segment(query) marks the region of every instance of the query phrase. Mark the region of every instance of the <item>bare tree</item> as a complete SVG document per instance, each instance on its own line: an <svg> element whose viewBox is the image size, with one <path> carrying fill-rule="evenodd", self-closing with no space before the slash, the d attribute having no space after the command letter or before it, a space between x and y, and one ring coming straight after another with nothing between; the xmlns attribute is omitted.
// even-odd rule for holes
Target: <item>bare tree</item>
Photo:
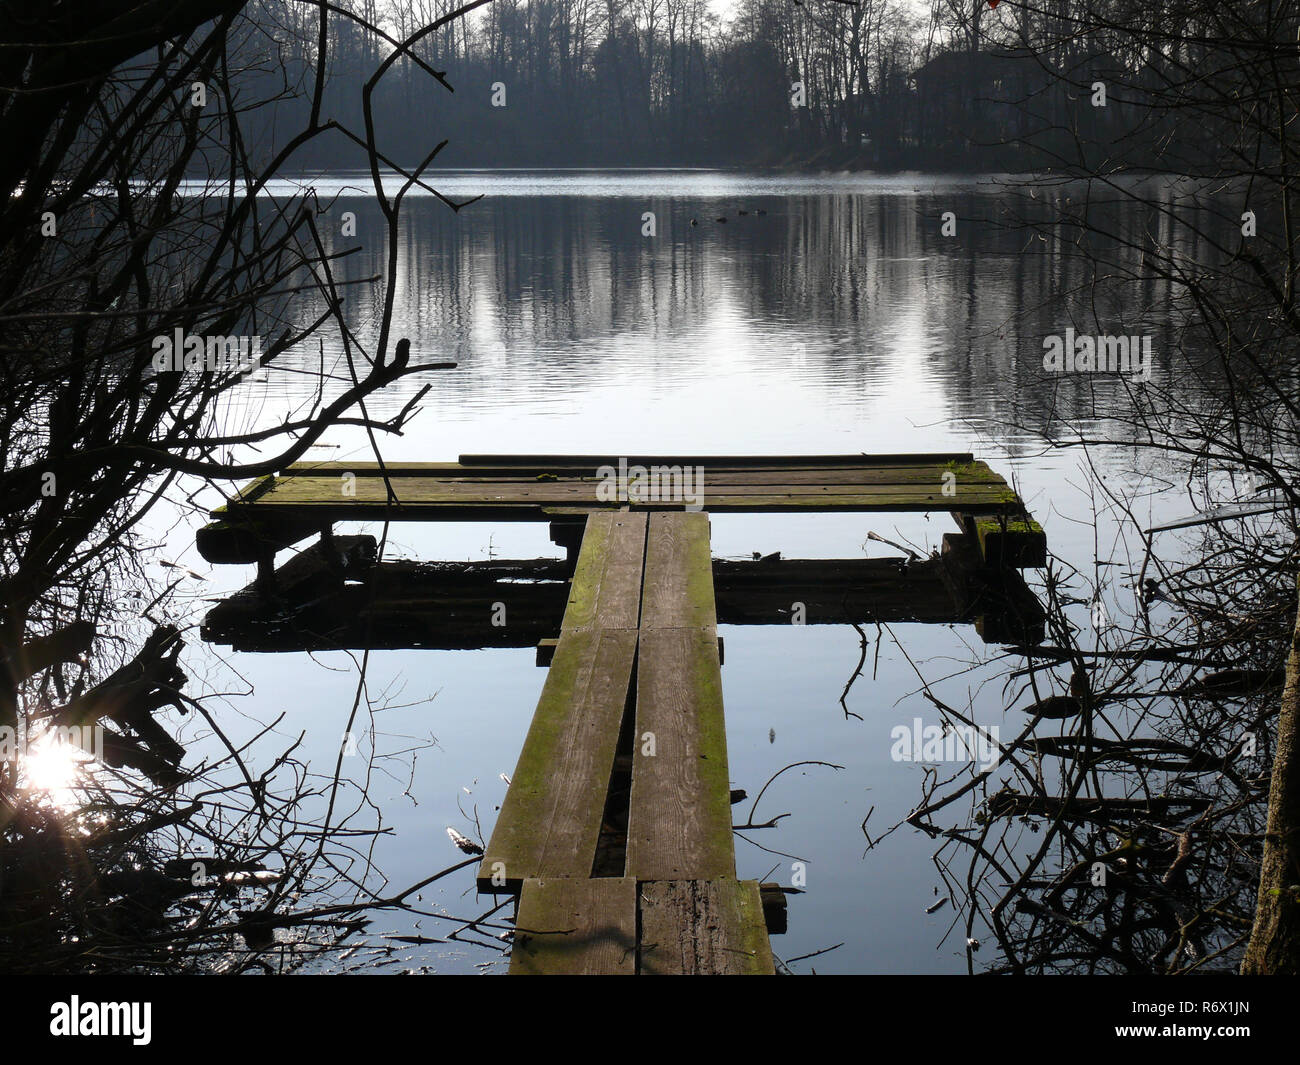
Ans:
<svg viewBox="0 0 1300 1065"><path fill-rule="evenodd" d="M144 575L135 530L163 499L187 512L195 490L279 470L299 457L333 425L363 426L373 440L403 430L428 385L390 419L371 417L365 402L398 380L451 365L419 358L391 327L403 198L423 177L442 145L429 143L417 168L395 165L375 126L375 92L394 67L410 66L441 92L446 78L414 52L421 42L488 0L469 3L397 40L376 23L373 10L350 11L322 0L289 5L203 0L116 0L0 14L0 133L22 148L0 158L0 487L0 724L13 749L56 727L97 729L106 765L71 811L52 806L29 788L21 756L0 764L0 920L7 957L51 970L209 967L237 933L250 952L271 948L278 929L356 931L368 906L406 906L406 894L380 899L370 888L365 840L376 830L304 819L318 801L332 809L344 782L337 767L323 786L311 781L292 744L257 774L244 747L225 739L226 757L184 767L184 749L155 716L166 709L201 716L217 737L225 737L205 695L186 695L179 629L161 622L170 588L154 589ZM279 180L323 137L350 144L366 161L383 227L384 267L370 282L386 289L379 322L352 321L336 264L352 252L332 205L303 185ZM322 377L305 410L250 424L252 375L294 372L306 347L328 342L342 352L343 379ZM352 124L331 111L331 49L343 31L369 42L359 53L372 57ZM311 890L337 894L325 907L293 901ZM292 81L285 55L307 58L301 83ZM254 118L270 110L281 118L272 137ZM122 594L131 585L159 592L151 602Z"/></svg>

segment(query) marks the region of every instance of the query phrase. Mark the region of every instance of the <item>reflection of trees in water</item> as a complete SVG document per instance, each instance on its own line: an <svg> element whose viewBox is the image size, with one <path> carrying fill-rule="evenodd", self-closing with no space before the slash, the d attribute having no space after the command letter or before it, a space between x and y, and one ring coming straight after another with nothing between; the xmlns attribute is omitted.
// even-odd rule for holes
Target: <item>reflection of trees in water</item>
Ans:
<svg viewBox="0 0 1300 1065"><path fill-rule="evenodd" d="M1159 372L1146 384L1100 390L1091 374L1055 374L1013 420L1056 446L1076 446L1094 463L1105 445L1137 445L1130 490L1098 474L1090 482L1100 508L1093 573L1050 572L1045 587L1053 649L1025 648L1007 678L1007 704L1031 707L1027 730L1011 740L998 780L931 783L912 821L945 838L939 862L962 899L969 934L983 926L1000 948L997 971L1298 971L1300 955L1296 905L1295 665L1287 653L1296 619L1297 398L1295 370L1299 327L1294 298L1300 237L1292 224L1296 143L1282 134L1296 114L1296 86L1280 74L1277 57L1295 54L1295 14L1180 0L1160 8L1160 23L1138 24L1083 10L1069 28L1047 26L1036 44L1045 68L1083 101L1092 81L1086 66L1058 62L1082 54L1143 57L1141 71L1117 62L1104 80L1111 99L1133 101L1142 120L1089 163L1062 157L1053 220L1037 217L1045 186L1033 182L1013 207L1027 241L1062 247L1080 285L1055 284L1036 339L1063 333L1156 335ZM1152 497L1185 495L1200 513L1198 540L1179 544L1151 525ZM1197 178L1133 177L1155 144L1163 171ZM1050 120L1047 131L1086 127L1086 107ZM1190 40L1186 28L1208 16L1206 35Z"/></svg>
<svg viewBox="0 0 1300 1065"><path fill-rule="evenodd" d="M863 384L913 373L942 389L945 409L990 423L1018 422L1035 435L1058 432L1062 424L1098 419L1117 435L1141 432L1111 420L1111 407L1126 403L1132 384L1109 375L1051 377L1042 372L1043 337L1071 325L1069 304L1077 305L1078 330L1151 334L1157 374L1168 374L1177 337L1170 328L1174 285L1162 278L1145 286L1139 315L1116 309L1099 330L1083 327L1096 266L1075 244L1076 231L1059 221L1081 194L1078 186L1043 184L1030 199L1019 186L954 184L933 192L931 179L917 178L917 193L902 185L890 191L800 193L797 186L780 194L703 202L654 196L510 196L490 198L454 215L425 198L407 204L411 225L401 244L403 276L394 311L399 328L425 337L428 348L462 360L462 374L483 374L483 387L501 388L501 365L490 353L509 352L510 376L556 392L602 379L621 338L646 336L686 345L725 326L739 347L749 344L756 369L783 368L798 349L798 378ZM1148 205L1118 196L1091 204L1092 217L1109 232L1103 251L1129 274L1138 272L1153 219ZM338 263L339 276L355 282L382 269L382 249L371 247ZM377 212L358 200L343 200L364 227L382 224ZM656 211L657 237L640 236L641 212ZM957 237L941 235L940 213L957 215ZM350 295L361 314L372 297L360 285ZM766 214L737 215L736 208L764 203ZM1175 195L1158 179L1153 194L1160 202ZM304 319L318 310L308 294L300 304ZM720 210L731 217L725 226L711 222ZM1207 213L1203 223L1218 227L1223 220Z"/></svg>
<svg viewBox="0 0 1300 1065"><path fill-rule="evenodd" d="M969 969L1021 973L1160 973L1234 970L1240 964L1254 914L1272 754L1269 725L1277 712L1285 650L1294 619L1292 536L1274 520L1218 520L1200 541L1175 548L1192 562L1167 562L1138 535L1136 552L1122 538L1099 563L1097 584L1053 561L1042 586L1049 617L1047 644L1015 652L1001 678L1007 714L1001 729L1002 763L992 774L927 772L920 802L904 822L942 841L934 861L958 911L948 935L965 935ZM924 691L948 722L965 720L961 711L944 703L936 686ZM1113 510L1127 510L1133 500L1113 500Z"/></svg>

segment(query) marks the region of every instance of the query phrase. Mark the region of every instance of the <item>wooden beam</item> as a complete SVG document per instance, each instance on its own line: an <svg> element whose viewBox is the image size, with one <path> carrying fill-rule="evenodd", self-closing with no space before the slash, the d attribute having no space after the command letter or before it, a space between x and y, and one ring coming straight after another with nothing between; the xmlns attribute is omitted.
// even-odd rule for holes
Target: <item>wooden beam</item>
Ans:
<svg viewBox="0 0 1300 1065"><path fill-rule="evenodd" d="M234 520L220 519L200 528L196 533L196 548L205 560L214 564L249 564L258 562L267 554L290 547L320 531L323 524L316 518L269 517L265 519L259 517L241 517Z"/></svg>
<svg viewBox="0 0 1300 1065"><path fill-rule="evenodd" d="M320 585L296 585L292 570L299 555L277 569L277 592L269 596L256 583L210 609L200 630L205 641L228 644L237 650L282 651L370 648L474 649L488 647L529 647L558 631L568 600L568 566L552 559L425 563L402 561L380 563L364 570L348 568L343 575L361 583L344 583L322 571ZM336 536L335 544L346 544L349 538Z"/></svg>
<svg viewBox="0 0 1300 1065"><path fill-rule="evenodd" d="M360 584L324 579L309 589L295 584L296 555L277 570L275 595L250 586L210 609L203 623L202 638L240 650L269 651L414 648L451 649L539 647L538 664L548 666L569 598L569 565L552 559L434 562L393 561L346 572ZM717 619L720 625L791 624L794 604L802 604L802 623L812 625L882 622L968 623L990 606L966 589L971 577L962 574L960 592L953 586L949 560L876 558L761 561L712 560ZM983 566L976 551L962 564L977 573ZM1002 583L1015 582L1016 571L1001 571ZM504 604L506 625L500 625L497 604Z"/></svg>
<svg viewBox="0 0 1300 1065"><path fill-rule="evenodd" d="M524 454L516 455L469 454L458 457L461 466L535 466L549 468L559 465L577 466L597 468L606 465L618 466L621 460L630 465L665 465L770 466L810 466L912 464L970 463L974 457L969 453L921 453L869 454L862 453L849 455L818 455L808 456L792 455L770 456L732 455L686 456L642 455L633 456L555 455Z"/></svg>
<svg viewBox="0 0 1300 1065"><path fill-rule="evenodd" d="M478 873L479 890L493 894L516 893L525 879L532 877L587 877L591 876L621 726L630 688L637 638L634 630L570 631L561 640Z"/></svg>
<svg viewBox="0 0 1300 1065"><path fill-rule="evenodd" d="M724 878L707 880L667 881L640 884L639 898L641 937L639 947L639 972L644 975L773 975L775 970L763 912L758 882Z"/></svg>
<svg viewBox="0 0 1300 1065"><path fill-rule="evenodd" d="M710 879L735 875L725 730L713 595L706 514L654 514L650 519L638 655L634 744L626 869L639 880Z"/></svg>
<svg viewBox="0 0 1300 1065"><path fill-rule="evenodd" d="M716 628L717 620L714 598L709 520L703 513L652 513L649 522L646 552L641 629L690 628Z"/></svg>
<svg viewBox="0 0 1300 1065"><path fill-rule="evenodd" d="M628 704L635 661L647 519L644 515L616 513L590 516L572 582L558 642L541 697L478 874L479 890L497 893L518 891L524 880L535 877L591 877L620 731Z"/></svg>
<svg viewBox="0 0 1300 1065"><path fill-rule="evenodd" d="M522 886L509 969L510 975L635 975L637 949L637 897L635 881L629 878L579 879L528 878Z"/></svg>
<svg viewBox="0 0 1300 1065"><path fill-rule="evenodd" d="M622 512L593 514L588 519L571 586L570 596L560 630L608 628L637 629L640 613L641 585L646 548L647 515Z"/></svg>
<svg viewBox="0 0 1300 1065"><path fill-rule="evenodd" d="M970 537L979 551L985 565L996 568L1043 568L1047 562L1047 545L1045 531L1021 506L1017 510L996 512L973 512L957 511L954 515L963 531Z"/></svg>

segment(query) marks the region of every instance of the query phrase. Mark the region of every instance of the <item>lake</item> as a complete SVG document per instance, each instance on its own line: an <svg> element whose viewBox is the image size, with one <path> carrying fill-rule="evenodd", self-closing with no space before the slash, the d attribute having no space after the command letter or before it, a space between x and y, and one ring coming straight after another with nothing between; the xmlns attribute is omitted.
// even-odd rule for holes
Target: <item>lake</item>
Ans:
<svg viewBox="0 0 1300 1065"><path fill-rule="evenodd" d="M486 197L457 213L417 190L404 205L394 327L422 361L455 360L459 369L427 376L432 387L406 435L380 440L387 460L451 460L461 453L770 454L972 451L1014 482L1056 554L1091 578L1098 550L1087 473L1079 452L1045 448L1042 432L1126 435L1111 415L1140 384L1120 375L1044 373L1044 338L1074 327L1067 298L1089 275L1063 236L1055 243L1000 216L1022 179L923 175L770 176L708 171L583 172L437 173L432 182L449 197ZM726 627L723 675L731 785L754 796L781 767L804 760L837 763L788 771L768 789L753 819L791 815L736 842L739 876L790 883L797 860L806 871L806 893L789 899L789 932L772 940L783 960L839 947L790 966L795 972L965 972L965 935L951 906L925 911L949 892L937 843L906 826L872 849L862 826L876 839L919 803L924 766L891 760L891 727L938 718L919 690L921 674L983 724L1013 723L998 647L985 647L971 628L902 624L870 637L867 667L841 706L840 697L860 658L859 638L852 626ZM368 658L367 689L384 710L361 745L388 754L423 744L412 773L399 757L378 762L357 817L391 829L373 848L373 862L396 891L461 858L445 828L487 839L544 679L531 650L373 652ZM317 772L331 768L354 698L359 655L231 654L191 643L192 671L228 698L230 729L246 736L283 711L276 735L287 741L300 733ZM713 516L714 556L858 557L899 553L866 537L872 531L928 554L954 526L946 513L923 515ZM543 525L393 525L387 556L429 559L529 558L556 553ZM329 204L335 249L362 248L336 265L342 281L378 273L384 232L360 174L305 178ZM337 342L289 358L263 382L250 381L227 417L241 426L273 422L296 408L313 386L312 369L345 375ZM193 549L195 514L155 524L169 554L208 579L183 586L198 618L210 600L251 580L251 569L208 566ZM505 962L479 947L408 947L371 958L378 971L502 972ZM1152 336L1152 380L1171 374L1168 293L1152 288L1133 317L1095 331ZM469 917L485 911L468 869L424 893L422 905ZM347 318L363 341L374 336L377 284L347 288ZM1130 449L1093 451L1095 470L1116 486L1140 483ZM371 459L361 430L340 428L310 457ZM370 413L392 415L425 380L401 382ZM1142 501L1151 520L1176 512L1178 501L1154 494ZM1131 598L1122 570L1108 570L1106 595ZM412 932L411 922L379 916L375 928ZM1137 230L1145 221L1115 208L1116 225ZM425 918L417 930L433 937L447 927ZM355 215L356 239L342 235L347 211ZM191 724L192 753L205 743ZM1043 194L1070 197L1068 185Z"/></svg>

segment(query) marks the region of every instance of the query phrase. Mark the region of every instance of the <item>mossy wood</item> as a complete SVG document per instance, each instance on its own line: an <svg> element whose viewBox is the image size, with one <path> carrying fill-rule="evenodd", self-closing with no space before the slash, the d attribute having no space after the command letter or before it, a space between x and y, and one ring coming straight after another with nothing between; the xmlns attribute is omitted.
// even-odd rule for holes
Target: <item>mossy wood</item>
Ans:
<svg viewBox="0 0 1300 1065"><path fill-rule="evenodd" d="M721 878L712 880L662 881L642 884L639 889L640 943L639 971L643 975L773 975L774 963L765 923L759 882Z"/></svg>
<svg viewBox="0 0 1300 1065"><path fill-rule="evenodd" d="M635 975L637 957L637 894L635 881L629 878L577 879L529 879L522 885L509 971L511 975Z"/></svg>
<svg viewBox="0 0 1300 1065"><path fill-rule="evenodd" d="M1003 478L968 454L752 457L740 456L465 456L457 463L302 462L251 483L212 515L216 520L197 535L201 554L212 562L254 562L337 521L362 520L467 521L471 520L540 521L618 509L679 510L698 508L716 512L921 511L948 509L968 515L1023 517L1023 506ZM611 470L634 476L641 466L654 483L611 483Z"/></svg>
<svg viewBox="0 0 1300 1065"><path fill-rule="evenodd" d="M478 874L480 890L515 893L529 877L587 877L591 875L619 735L629 695L636 653L642 566L645 551L646 515L603 514L590 517L559 639L534 717Z"/></svg>

